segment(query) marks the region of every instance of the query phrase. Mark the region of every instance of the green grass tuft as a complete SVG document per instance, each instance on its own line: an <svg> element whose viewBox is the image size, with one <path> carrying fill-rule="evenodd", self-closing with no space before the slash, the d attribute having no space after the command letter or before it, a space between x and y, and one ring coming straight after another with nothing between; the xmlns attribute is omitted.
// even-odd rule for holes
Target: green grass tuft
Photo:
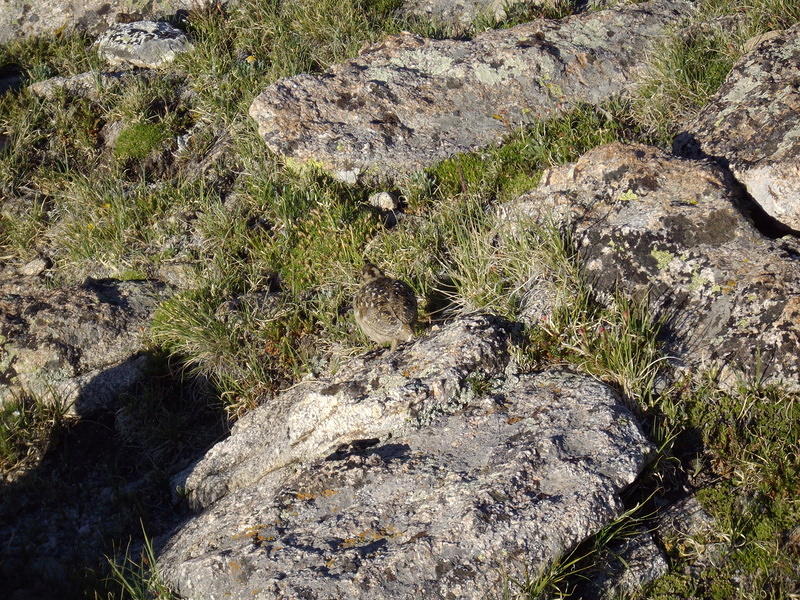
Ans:
<svg viewBox="0 0 800 600"><path fill-rule="evenodd" d="M13 478L18 473L36 464L55 440L67 421L67 405L58 398L35 397L25 394L21 394L7 401L0 408L0 476L4 478Z"/></svg>
<svg viewBox="0 0 800 600"><path fill-rule="evenodd" d="M120 160L142 159L161 147L164 141L170 137L170 131L161 123L134 123L122 130L115 144L114 153Z"/></svg>

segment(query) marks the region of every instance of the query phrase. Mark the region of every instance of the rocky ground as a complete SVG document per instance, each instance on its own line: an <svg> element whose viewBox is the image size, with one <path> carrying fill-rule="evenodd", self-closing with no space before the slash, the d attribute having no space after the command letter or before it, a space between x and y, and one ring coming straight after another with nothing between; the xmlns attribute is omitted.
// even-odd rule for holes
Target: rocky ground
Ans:
<svg viewBox="0 0 800 600"><path fill-rule="evenodd" d="M238 0L230 3L54 3L48 10L12 1L0 16L0 518L0 586L13 600L60 597L117 598L791 598L800 593L800 172L798 160L800 117L800 6L788 1L652 0L645 2L400 2ZM410 284L421 306L416 338L394 350L371 345L352 321L352 300L365 259Z"/></svg>

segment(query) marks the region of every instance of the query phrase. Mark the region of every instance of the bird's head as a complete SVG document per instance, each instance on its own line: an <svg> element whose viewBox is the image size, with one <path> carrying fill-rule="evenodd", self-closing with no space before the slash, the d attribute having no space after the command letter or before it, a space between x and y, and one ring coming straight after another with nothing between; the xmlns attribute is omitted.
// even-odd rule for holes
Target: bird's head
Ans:
<svg viewBox="0 0 800 600"><path fill-rule="evenodd" d="M365 283L381 278L385 276L382 270L373 264L365 260L365 264L362 270L361 275L361 281Z"/></svg>

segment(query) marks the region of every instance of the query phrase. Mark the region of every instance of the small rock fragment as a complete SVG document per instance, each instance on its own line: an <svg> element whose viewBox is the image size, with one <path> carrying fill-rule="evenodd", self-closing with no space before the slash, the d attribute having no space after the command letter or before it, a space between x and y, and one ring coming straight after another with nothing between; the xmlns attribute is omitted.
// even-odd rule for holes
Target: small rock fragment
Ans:
<svg viewBox="0 0 800 600"><path fill-rule="evenodd" d="M19 270L20 274L27 276L36 276L42 273L52 265L51 261L47 258L43 257L38 257L23 265Z"/></svg>
<svg viewBox="0 0 800 600"><path fill-rule="evenodd" d="M87 98L91 100L97 100L105 89L116 83L124 83L132 79L145 76L143 72L88 72L66 77L54 77L31 84L27 87L33 94L49 99L54 97L62 88L66 93Z"/></svg>
<svg viewBox="0 0 800 600"><path fill-rule="evenodd" d="M399 208L399 204L391 194L385 191L372 194L368 199L368 203L372 206L381 210L388 211L394 211Z"/></svg>
<svg viewBox="0 0 800 600"><path fill-rule="evenodd" d="M126 65L147 68L157 68L172 62L180 52L189 51L192 47L184 33L165 22L147 21L137 21L137 22L115 25L98 38L96 43L99 54L112 66Z"/></svg>
<svg viewBox="0 0 800 600"><path fill-rule="evenodd" d="M583 593L582 598L618 598L620 594L633 594L639 591L646 585L668 572L669 568L665 555L649 531L644 531L633 537L611 544L604 553L605 560L598 567L599 572L584 586L591 594Z"/></svg>

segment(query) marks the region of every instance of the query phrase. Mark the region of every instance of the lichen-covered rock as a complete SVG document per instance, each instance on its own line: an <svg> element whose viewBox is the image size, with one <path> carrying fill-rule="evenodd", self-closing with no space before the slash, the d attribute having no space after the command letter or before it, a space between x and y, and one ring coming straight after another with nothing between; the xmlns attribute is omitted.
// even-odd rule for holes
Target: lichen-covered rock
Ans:
<svg viewBox="0 0 800 600"><path fill-rule="evenodd" d="M116 25L108 29L96 42L99 54L112 66L127 65L145 68L157 68L172 62L179 53L187 51L192 47L184 33L165 22L147 21L136 22Z"/></svg>
<svg viewBox="0 0 800 600"><path fill-rule="evenodd" d="M649 47L667 27L691 10L691 5L681 0L652 0L647 3L625 6L554 21L541 20L509 29L485 32L470 40L431 40L408 34L392 36L367 48L360 56L319 75L304 74L284 79L268 87L252 104L249 110L270 150L290 158L320 164L345 181L355 181L364 170L373 175L396 175L421 169L455 153L470 151L501 141L513 127L566 110L578 102L599 103L629 88Z"/></svg>
<svg viewBox="0 0 800 600"><path fill-rule="evenodd" d="M142 15L138 17L162 17L174 14L180 10L196 9L208 4L207 0L54 0L42 1L20 0L0 0L0 44L5 43L17 38L40 35L59 30L72 27L92 33L99 33L115 22L126 19L130 15Z"/></svg>
<svg viewBox="0 0 800 600"><path fill-rule="evenodd" d="M249 438L250 454L274 465L274 453L294 454L296 460L232 490L205 511L181 527L171 538L160 555L160 570L184 598L292 598L329 599L484 598L502 587L502 572L514 577L541 569L621 512L618 493L635 479L652 451L629 412L610 388L587 377L561 372L548 372L509 379L498 395L479 397L445 407L433 390L399 365L395 377L414 389L416 407L433 411L424 421L407 410L408 402L397 403L397 387L385 375L385 360L373 358L357 369L368 376L373 370L383 374L360 385L354 381L327 397L312 391L309 399L317 408L316 425L329 428L338 421L343 404L355 405L385 395L387 408L364 431L354 422L342 445L319 444L298 455L280 438L264 435ZM491 331L464 331L463 322L430 337L449 337L458 332L469 346ZM400 363L413 362L426 343L422 341L401 351ZM473 365L468 363L460 371L440 370L440 379L454 383ZM293 429L297 422L291 419L283 428ZM240 437L252 423L232 434ZM227 441L213 450L232 447Z"/></svg>
<svg viewBox="0 0 800 600"><path fill-rule="evenodd" d="M195 507L206 506L228 493L257 481L273 470L323 452L332 452L337 446L357 438L378 437L400 429L409 421L424 422L464 401L464 395L470 388L469 377L489 377L501 374L508 361L509 324L497 318L482 316L457 321L440 333L419 340L402 352L391 354L384 360L354 359L329 379L316 379L302 382L264 406L250 412L237 422L230 438L214 447L199 463L177 477L175 483Z"/></svg>
<svg viewBox="0 0 800 600"><path fill-rule="evenodd" d="M90 413L103 406L138 381L145 364L137 355L143 348L142 334L146 331L153 311L166 294L165 286L152 282L93 281L78 287L49 289L35 277L16 277L0 281L0 403L22 391L57 401L74 402L73 410L79 414Z"/></svg>
<svg viewBox="0 0 800 600"><path fill-rule="evenodd" d="M574 224L589 275L598 291L609 292L618 286L629 293L640 294L650 289L650 305L654 315L667 317L662 333L666 353L679 365L693 368L718 367L722 384L730 384L743 375L763 377L763 381L782 382L792 388L800 387L800 245L796 238L773 239L763 236L745 214L757 214L724 169L707 163L672 157L648 146L612 144L589 151L575 163L549 170L539 188L503 208L510 214L540 220L552 218Z"/></svg>
<svg viewBox="0 0 800 600"><path fill-rule="evenodd" d="M505 18L509 8L519 5L532 5L539 6L552 5L554 0L406 0L400 9L401 14L427 19L433 23L442 26L450 26L457 30L468 26L479 17L484 17L496 20L501 20Z"/></svg>
<svg viewBox="0 0 800 600"><path fill-rule="evenodd" d="M800 86L800 24L778 35L764 36L751 52L738 62L719 91L687 127L687 131L676 138L674 148L677 153L689 156L705 155L723 159L736 177L765 211L786 226L800 231Z"/></svg>

